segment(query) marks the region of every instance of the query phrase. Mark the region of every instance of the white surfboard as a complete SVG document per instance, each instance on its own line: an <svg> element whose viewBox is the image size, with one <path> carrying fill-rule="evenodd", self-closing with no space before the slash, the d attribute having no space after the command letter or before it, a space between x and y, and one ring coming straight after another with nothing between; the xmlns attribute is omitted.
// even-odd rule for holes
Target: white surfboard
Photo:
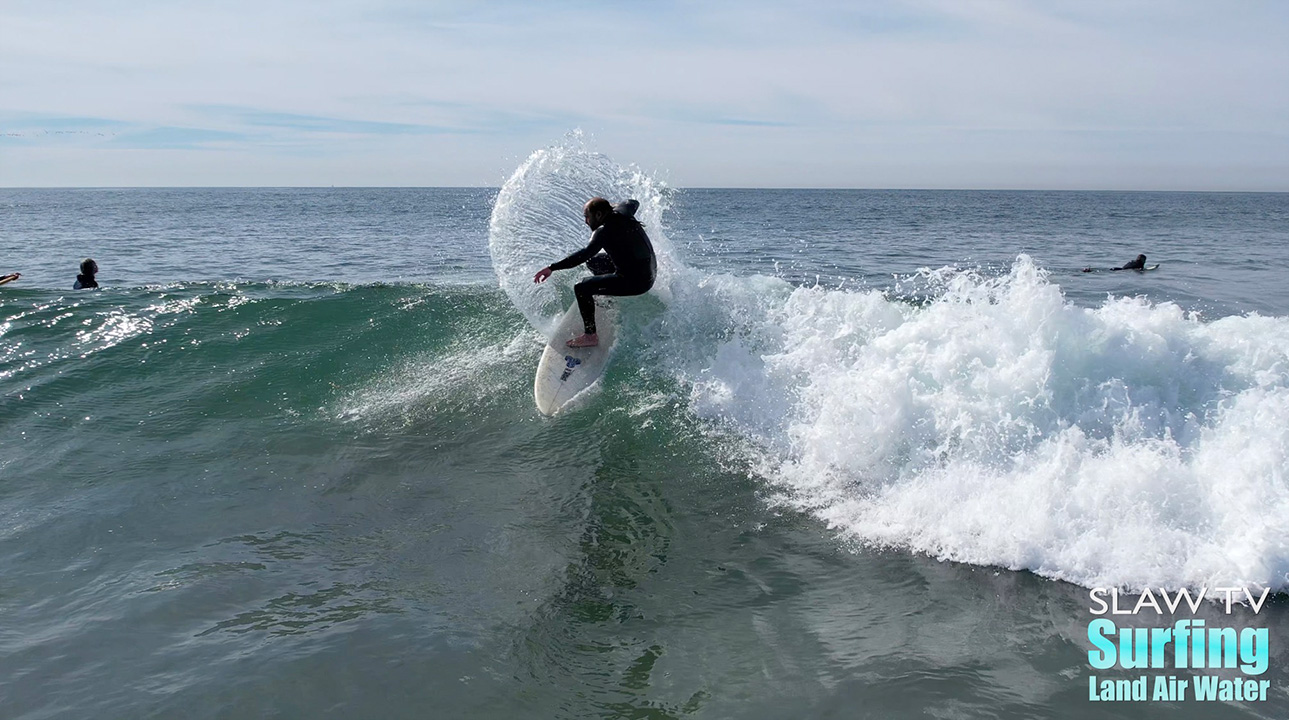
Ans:
<svg viewBox="0 0 1289 720"><path fill-rule="evenodd" d="M569 348L565 343L583 332L583 324L576 303L566 313L561 321L552 341L548 342L538 366L534 382L534 398L539 411L547 415L555 414L577 395L587 389L601 376L616 338L617 312L612 306L598 305L596 309L596 322L599 345L587 348Z"/></svg>

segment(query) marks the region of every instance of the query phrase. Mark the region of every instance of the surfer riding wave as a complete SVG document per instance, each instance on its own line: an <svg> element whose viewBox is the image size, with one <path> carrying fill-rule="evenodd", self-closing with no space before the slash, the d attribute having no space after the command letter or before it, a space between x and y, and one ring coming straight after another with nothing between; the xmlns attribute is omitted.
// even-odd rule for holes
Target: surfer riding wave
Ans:
<svg viewBox="0 0 1289 720"><path fill-rule="evenodd" d="M656 257L651 243L642 225L634 216L639 206L638 200L628 200L613 207L605 198L597 197L587 202L584 208L584 221L593 232L588 245L567 257L539 270L534 277L534 283L542 283L556 270L569 269L585 263L597 274L576 284L574 290L585 333L567 342L568 347L592 347L598 345L594 296L630 296L643 294L652 288L656 275ZM602 250L608 255L598 255Z"/></svg>

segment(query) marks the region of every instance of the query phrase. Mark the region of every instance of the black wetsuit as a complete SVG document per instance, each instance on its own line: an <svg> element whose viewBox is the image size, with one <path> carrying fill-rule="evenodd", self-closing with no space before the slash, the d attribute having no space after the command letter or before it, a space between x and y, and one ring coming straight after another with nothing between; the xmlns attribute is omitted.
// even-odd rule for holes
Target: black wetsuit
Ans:
<svg viewBox="0 0 1289 720"><path fill-rule="evenodd" d="M634 200L629 200L616 206L602 225L593 232L589 244L584 248L549 266L553 270L567 269L585 263L597 274L576 284L574 289L586 334L596 334L594 295L627 296L645 294L653 285L656 274L656 259L652 245L643 227L633 216L640 204ZM602 250L607 253L607 257L596 255Z"/></svg>
<svg viewBox="0 0 1289 720"><path fill-rule="evenodd" d="M99 287L93 275L78 274L76 282L73 287L73 289L95 289Z"/></svg>
<svg viewBox="0 0 1289 720"><path fill-rule="evenodd" d="M1114 270L1144 270L1145 266L1146 256L1143 254L1119 268L1114 268Z"/></svg>
<svg viewBox="0 0 1289 720"><path fill-rule="evenodd" d="M1112 271L1127 270L1145 270L1146 255L1142 254L1120 267L1108 268ZM1086 267L1081 272L1089 273L1101 270L1099 269L1090 267Z"/></svg>

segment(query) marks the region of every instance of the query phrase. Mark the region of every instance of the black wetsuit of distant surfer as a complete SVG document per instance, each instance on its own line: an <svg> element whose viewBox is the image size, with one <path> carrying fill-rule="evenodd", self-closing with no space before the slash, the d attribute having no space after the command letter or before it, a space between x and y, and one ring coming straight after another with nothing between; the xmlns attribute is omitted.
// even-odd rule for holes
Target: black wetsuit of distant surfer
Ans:
<svg viewBox="0 0 1289 720"><path fill-rule="evenodd" d="M1140 253L1136 258L1120 267L1110 268L1111 271L1128 270L1145 270L1146 255ZM1088 266L1081 271L1083 272L1094 272L1097 270Z"/></svg>
<svg viewBox="0 0 1289 720"><path fill-rule="evenodd" d="M1144 270L1145 266L1146 256L1143 254L1139 254L1135 259L1125 264L1120 268L1115 268L1115 270Z"/></svg>
<svg viewBox="0 0 1289 720"><path fill-rule="evenodd" d="M651 243L642 225L633 217L640 204L635 200L628 200L612 208L601 225L594 229L589 244L584 248L548 266L551 271L572 268L585 262L595 275L576 284L574 290L587 335L596 335L594 295L629 296L644 294L653 286L656 275L656 257ZM602 250L608 255L596 255Z"/></svg>

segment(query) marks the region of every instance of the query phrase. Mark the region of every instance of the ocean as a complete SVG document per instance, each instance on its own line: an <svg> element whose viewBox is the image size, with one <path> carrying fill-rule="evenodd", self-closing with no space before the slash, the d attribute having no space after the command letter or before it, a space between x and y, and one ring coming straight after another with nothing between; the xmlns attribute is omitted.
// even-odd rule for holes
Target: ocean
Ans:
<svg viewBox="0 0 1289 720"><path fill-rule="evenodd" d="M0 273L22 272L0 297L0 718L1284 718L1289 710L1289 194L682 189L575 145L539 149L499 188L0 189ZM619 299L620 337L604 378L565 412L545 418L533 406L532 377L543 344L582 270L561 271L541 287L530 282L537 269L586 243L580 205L593 194L636 199L659 255L659 282L649 296ZM1122 627L1169 628L1181 617L1242 631L1264 629L1262 673L1243 655L1207 669L1093 667L1090 623L1109 616ZM1093 700L1100 679L1130 681L1143 675L1270 681L1263 699ZM1181 590L1209 593L1199 609L1098 616L1091 591L1115 588L1124 607ZM71 291L80 259L97 260L101 291ZM1269 592L1263 605L1211 601L1225 586ZM1142 252L1158 270L1110 272Z"/></svg>

